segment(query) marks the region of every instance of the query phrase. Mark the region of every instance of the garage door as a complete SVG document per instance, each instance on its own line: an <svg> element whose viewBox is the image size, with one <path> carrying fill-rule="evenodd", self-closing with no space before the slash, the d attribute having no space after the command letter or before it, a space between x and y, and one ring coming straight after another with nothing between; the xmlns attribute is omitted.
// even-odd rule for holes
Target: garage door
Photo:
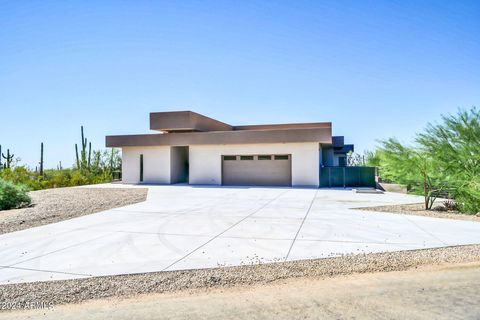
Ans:
<svg viewBox="0 0 480 320"><path fill-rule="evenodd" d="M291 155L222 155L222 185L228 185L276 186L291 186Z"/></svg>

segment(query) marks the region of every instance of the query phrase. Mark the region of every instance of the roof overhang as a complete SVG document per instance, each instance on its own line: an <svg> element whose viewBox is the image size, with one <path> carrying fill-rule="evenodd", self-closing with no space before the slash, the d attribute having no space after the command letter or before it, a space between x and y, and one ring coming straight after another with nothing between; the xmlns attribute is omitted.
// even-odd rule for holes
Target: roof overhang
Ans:
<svg viewBox="0 0 480 320"><path fill-rule="evenodd" d="M153 146L177 146L200 145L231 144L247 144L270 143L292 143L307 142L332 143L332 130L330 125L320 128L282 129L264 130L249 130L227 131L195 132L182 132L153 134L131 135L106 136L106 147Z"/></svg>
<svg viewBox="0 0 480 320"><path fill-rule="evenodd" d="M345 154L349 152L354 152L354 145L352 144L346 144L339 148L334 148L334 153L339 154Z"/></svg>

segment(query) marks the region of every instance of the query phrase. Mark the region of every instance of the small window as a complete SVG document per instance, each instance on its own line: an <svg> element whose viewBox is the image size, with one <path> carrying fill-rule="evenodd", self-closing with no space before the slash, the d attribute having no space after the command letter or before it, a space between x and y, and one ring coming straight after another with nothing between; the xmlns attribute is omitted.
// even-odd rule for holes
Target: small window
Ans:
<svg viewBox="0 0 480 320"><path fill-rule="evenodd" d="M236 160L236 156L224 156L223 159L228 161L229 160Z"/></svg>
<svg viewBox="0 0 480 320"><path fill-rule="evenodd" d="M143 182L144 170L144 159L143 154L140 154L140 176L139 178L140 182Z"/></svg>
<svg viewBox="0 0 480 320"><path fill-rule="evenodd" d="M258 160L271 160L271 155L258 155Z"/></svg>
<svg viewBox="0 0 480 320"><path fill-rule="evenodd" d="M287 155L275 155L274 158L276 160L288 160L289 158L289 156Z"/></svg>
<svg viewBox="0 0 480 320"><path fill-rule="evenodd" d="M254 157L252 156L240 156L240 160L254 160Z"/></svg>

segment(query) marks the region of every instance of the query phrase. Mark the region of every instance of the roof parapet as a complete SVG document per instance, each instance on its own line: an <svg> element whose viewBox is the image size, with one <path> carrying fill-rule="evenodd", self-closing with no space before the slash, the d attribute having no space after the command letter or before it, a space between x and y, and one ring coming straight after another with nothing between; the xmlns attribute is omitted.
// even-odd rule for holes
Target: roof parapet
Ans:
<svg viewBox="0 0 480 320"><path fill-rule="evenodd" d="M230 131L234 128L227 124L191 111L176 111L172 112L154 112L150 113L150 129L153 130L167 132L192 132L221 131Z"/></svg>

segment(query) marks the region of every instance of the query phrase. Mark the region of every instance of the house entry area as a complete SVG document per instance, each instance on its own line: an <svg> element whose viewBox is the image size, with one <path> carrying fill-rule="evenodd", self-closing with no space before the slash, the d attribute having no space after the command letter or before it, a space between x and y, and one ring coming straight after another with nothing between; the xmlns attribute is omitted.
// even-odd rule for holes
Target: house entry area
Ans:
<svg viewBox="0 0 480 320"><path fill-rule="evenodd" d="M170 178L171 184L182 183L189 183L189 146L172 146L171 148L170 157L171 155Z"/></svg>
<svg viewBox="0 0 480 320"><path fill-rule="evenodd" d="M278 154L272 155L222 155L222 185L266 186L292 186L291 163L291 155Z"/></svg>

